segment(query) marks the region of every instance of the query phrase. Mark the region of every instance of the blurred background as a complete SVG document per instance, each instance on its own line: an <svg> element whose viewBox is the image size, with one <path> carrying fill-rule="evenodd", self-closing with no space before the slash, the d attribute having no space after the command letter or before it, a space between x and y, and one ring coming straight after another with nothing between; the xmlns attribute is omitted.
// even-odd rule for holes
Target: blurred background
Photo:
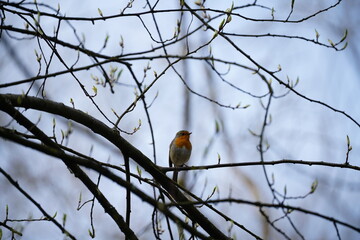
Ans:
<svg viewBox="0 0 360 240"><path fill-rule="evenodd" d="M261 161L257 147L259 140L253 133L260 133L265 113L263 106L268 102L267 86L259 76L250 70L219 62L214 64L221 78L205 60L187 59L174 64L175 68L191 90L226 106L250 106L234 110L221 106L188 91L180 77L171 68L155 82L146 95L154 136L153 142L142 102L123 118L119 125L124 131L131 132L141 123L140 129L133 135L122 134L126 139L161 166L168 166L168 147L176 132L182 128L192 132L193 151L188 165L205 165L218 163L219 155L222 163L254 162ZM271 71L282 70L275 75L283 81L300 79L296 90L307 97L318 100L346 113L359 122L360 114L358 106L360 83L359 15L360 1L341 1L339 5L305 21L290 23L247 20L233 15L231 22L225 26L224 32L242 35L228 37L260 65ZM359 127L345 116L321 105L306 100L284 88L272 79L274 94L270 107L271 123L266 128L264 136L269 148L264 155L265 162L286 159L345 163L348 135L353 148L348 159L351 165L359 165ZM78 37L87 49L109 56L122 56L131 64L138 80L148 85L169 66L166 58L152 58L166 53L160 48L160 39L156 29L160 30L163 41L173 38L178 19L182 19L180 36L197 29L201 23L187 12L182 15L177 11L155 13L156 25L151 14L127 15L94 22L82 20L62 21L58 33L59 40L79 45ZM51 214L56 214L58 220L67 215L66 228L80 239L90 239L88 231L90 227L89 204L77 211L80 194L83 202L93 197L71 173L61 161L4 140L0 139L1 166ZM360 176L357 171L331 167L284 164L265 167L266 171L276 190L293 197L304 196L309 192L314 181L319 182L315 193L303 198L286 200L287 204L311 210L360 227ZM240 167L185 172L180 175L185 186L196 195L206 198L217 188L214 199L229 197L271 203L273 199L261 166ZM13 82L44 74L66 70L63 64L54 56L48 69L44 61L50 61L51 49L42 41L19 34L3 31L0 40L0 84ZM118 165L123 164L122 155L115 147L86 129L57 116L29 110L23 113L49 135L53 134L53 119L56 119L55 135L61 140L61 132L73 131L63 144L98 160ZM113 62L102 65L107 72L113 71L119 78L112 94L108 86L96 85L96 80L103 76L98 68L75 72L76 76L88 92L93 94L93 86L97 87L97 95L94 99L105 115L115 122L114 110L120 116L135 99L136 86L131 75L124 65ZM64 74L46 79L45 88L40 85L45 81L39 80L30 88L30 83L0 88L0 93L26 93L33 96L44 94L46 98L77 108L111 125L85 95L72 75ZM219 35L208 45L214 33L208 29L201 28L186 39L166 48L168 55L180 56L201 46L206 45L192 54L193 59L211 56L255 69L258 68ZM63 0L59 2L45 2L55 10L39 5L40 10L54 14L60 5L60 13L69 17L92 18L119 14L123 8L126 14L149 11L147 1L133 1L130 9L127 1L93 1L79 2ZM281 235L268 225L258 208L244 204L216 204L217 208L264 239L282 239ZM0 175L0 222L5 219L6 205L11 219L41 218L42 214ZM337 239L336 230L332 222L307 214L293 212L289 216L304 239ZM286 19L291 9L291 1L276 2L256 1L259 6L250 6L234 10L234 12L253 19L271 19L272 8L275 19ZM17 227L23 229L23 239L63 239L63 234L49 222L17 222ZM133 206L143 206L140 211L132 210L132 227L140 239L152 238L151 220L152 208L133 196ZM122 234L100 206L95 205L94 220L96 239L123 238ZM289 20L299 20L334 5L337 1L295 1L293 12ZM99 186L122 214L125 210L125 190L103 178ZM58 51L68 66L80 67L92 64L91 58L72 49L58 46ZM298 38L280 37L250 37L267 33L316 39L317 31L319 42L329 46L329 39L336 44L343 37L347 29L348 35L341 47L348 41L347 49L340 51ZM41 15L39 23L48 35L53 36L58 23L56 19ZM275 222L292 239L302 239L286 218ZM7 11L4 24L25 29L24 19ZM203 209L204 213L225 233L231 225L210 211ZM231 7L232 1L205 1L205 8L224 10ZM360 233L342 226L337 226L342 239L358 239ZM179 7L178 1L149 1L158 9L175 9ZM0 125L23 130L5 114L0 114ZM238 239L251 239L250 235L234 227L231 231ZM282 216L282 212L276 209L264 209L273 221ZM134 184L151 194L152 188L133 180ZM218 28L223 16L210 22L211 27ZM45 54L40 68L35 52ZM246 6L246 2L234 1L234 6ZM215 18L219 13L207 10L206 13ZM96 182L97 174L87 170ZM199 8L194 2L189 2L190 7ZM36 9L30 2L25 7ZM3 230L5 239L10 235ZM131 169L136 173L136 164Z"/></svg>

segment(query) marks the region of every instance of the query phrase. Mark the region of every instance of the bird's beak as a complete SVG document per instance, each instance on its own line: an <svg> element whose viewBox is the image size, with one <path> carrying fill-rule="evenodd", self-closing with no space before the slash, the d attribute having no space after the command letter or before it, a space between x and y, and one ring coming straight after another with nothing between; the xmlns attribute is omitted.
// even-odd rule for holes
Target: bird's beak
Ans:
<svg viewBox="0 0 360 240"><path fill-rule="evenodd" d="M193 133L191 132L190 131L188 135L191 135Z"/></svg>

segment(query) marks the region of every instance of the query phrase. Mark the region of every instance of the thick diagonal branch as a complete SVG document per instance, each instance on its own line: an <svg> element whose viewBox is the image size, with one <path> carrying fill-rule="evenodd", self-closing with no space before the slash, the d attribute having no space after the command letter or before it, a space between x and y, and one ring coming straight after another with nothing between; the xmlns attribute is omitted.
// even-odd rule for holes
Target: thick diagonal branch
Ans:
<svg viewBox="0 0 360 240"><path fill-rule="evenodd" d="M111 204L87 175L81 169L78 165L73 162L69 161L66 157L61 158L68 168L73 172L75 176L81 180L97 199L104 209L106 213L110 215L118 226L129 239L138 239L132 230L128 227L123 218ZM22 114L14 108L9 100L5 98L0 98L0 109L7 113L21 125L27 129L46 145L61 152L65 155L65 154L58 145L54 142L44 133L35 125Z"/></svg>

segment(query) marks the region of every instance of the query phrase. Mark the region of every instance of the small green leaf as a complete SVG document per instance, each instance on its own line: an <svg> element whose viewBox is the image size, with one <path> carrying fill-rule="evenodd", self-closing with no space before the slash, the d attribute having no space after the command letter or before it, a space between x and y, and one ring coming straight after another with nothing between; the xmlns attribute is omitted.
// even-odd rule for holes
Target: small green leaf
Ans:
<svg viewBox="0 0 360 240"><path fill-rule="evenodd" d="M234 6L234 2L232 2L232 4L230 8L227 8L225 12L230 13L232 12Z"/></svg>
<svg viewBox="0 0 360 240"><path fill-rule="evenodd" d="M95 236L95 234L90 230L92 229L88 229L89 236L92 238L96 237Z"/></svg>
<svg viewBox="0 0 360 240"><path fill-rule="evenodd" d="M103 48L106 48L108 41L110 36L109 36L107 33L104 41Z"/></svg>
<svg viewBox="0 0 360 240"><path fill-rule="evenodd" d="M342 42L346 39L348 34L348 30L346 28L344 35L340 41L341 42Z"/></svg>
<svg viewBox="0 0 360 240"><path fill-rule="evenodd" d="M228 232L230 232L234 225L234 221L232 220L228 221L230 222L230 225L228 229Z"/></svg>
<svg viewBox="0 0 360 240"><path fill-rule="evenodd" d="M233 17L229 14L226 19L226 23L227 23L231 22L232 18Z"/></svg>
<svg viewBox="0 0 360 240"><path fill-rule="evenodd" d="M215 122L215 133L219 133L220 131L220 125L218 121L216 119Z"/></svg>
<svg viewBox="0 0 360 240"><path fill-rule="evenodd" d="M63 223L63 227L66 225L67 215L68 214L63 214L62 223Z"/></svg>
<svg viewBox="0 0 360 240"><path fill-rule="evenodd" d="M213 189L212 193L206 198L209 199L216 193L214 192L216 192L220 191L218 190L218 186L215 186Z"/></svg>
<svg viewBox="0 0 360 240"><path fill-rule="evenodd" d="M350 139L348 135L346 136L347 140L347 145L350 146Z"/></svg>
<svg viewBox="0 0 360 240"><path fill-rule="evenodd" d="M23 97L22 96L18 96L17 99L17 104L21 105L23 100Z"/></svg>
<svg viewBox="0 0 360 240"><path fill-rule="evenodd" d="M70 103L71 103L73 108L75 108L74 101L71 97L70 99Z"/></svg>
<svg viewBox="0 0 360 240"><path fill-rule="evenodd" d="M275 10L273 7L271 10L271 15L274 20L274 16Z"/></svg>
<svg viewBox="0 0 360 240"><path fill-rule="evenodd" d="M218 29L220 30L224 27L226 19L223 19L220 23Z"/></svg>
<svg viewBox="0 0 360 240"><path fill-rule="evenodd" d="M265 142L266 150L270 148L270 145L267 140Z"/></svg>
<svg viewBox="0 0 360 240"><path fill-rule="evenodd" d="M315 28L316 40L318 42L320 35L316 29Z"/></svg>
<svg viewBox="0 0 360 240"><path fill-rule="evenodd" d="M299 78L298 76L294 85L294 88L299 82Z"/></svg>
<svg viewBox="0 0 360 240"><path fill-rule="evenodd" d="M122 35L121 34L119 44L121 48L124 48L124 40Z"/></svg>
<svg viewBox="0 0 360 240"><path fill-rule="evenodd" d="M249 131L251 135L255 136L257 136L255 137L260 136L254 132L250 129L247 130Z"/></svg>
<svg viewBox="0 0 360 240"><path fill-rule="evenodd" d="M312 183L311 188L310 194L311 192L311 194L314 193L318 185L318 181L316 178L315 181Z"/></svg>
<svg viewBox="0 0 360 240"><path fill-rule="evenodd" d="M231 5L231 7L225 10L225 12L230 13L231 13L234 8L234 2L232 2Z"/></svg>
<svg viewBox="0 0 360 240"><path fill-rule="evenodd" d="M123 72L123 68L122 70L121 68L117 75L116 80L117 82L119 80Z"/></svg>
<svg viewBox="0 0 360 240"><path fill-rule="evenodd" d="M136 168L139 176L141 177L142 171L141 169L137 164Z"/></svg>
<svg viewBox="0 0 360 240"><path fill-rule="evenodd" d="M98 8L98 12L101 17L103 17L103 14L100 8Z"/></svg>
<svg viewBox="0 0 360 240"><path fill-rule="evenodd" d="M94 85L92 88L93 92L94 90L95 95L97 95L97 89Z"/></svg>
<svg viewBox="0 0 360 240"><path fill-rule="evenodd" d="M82 201L82 192L80 192L79 197L79 202L78 200L79 206Z"/></svg>
<svg viewBox="0 0 360 240"><path fill-rule="evenodd" d="M39 54L38 53L35 49L35 54L37 59L37 63L38 61L40 64L42 57L42 56L43 55Z"/></svg>
<svg viewBox="0 0 360 240"><path fill-rule="evenodd" d="M333 48L335 45L332 41L333 40L328 39L328 41Z"/></svg>
<svg viewBox="0 0 360 240"><path fill-rule="evenodd" d="M213 37L213 39L217 37L219 33L217 30L215 31L214 32L212 39Z"/></svg>
<svg viewBox="0 0 360 240"><path fill-rule="evenodd" d="M200 0L198 0L193 3L197 4L195 5L202 6L202 1Z"/></svg>
<svg viewBox="0 0 360 240"><path fill-rule="evenodd" d="M219 165L221 161L221 157L219 153L217 153L218 161L218 163Z"/></svg>
<svg viewBox="0 0 360 240"><path fill-rule="evenodd" d="M341 47L340 51L344 50L348 45L348 42L346 42L342 48Z"/></svg>

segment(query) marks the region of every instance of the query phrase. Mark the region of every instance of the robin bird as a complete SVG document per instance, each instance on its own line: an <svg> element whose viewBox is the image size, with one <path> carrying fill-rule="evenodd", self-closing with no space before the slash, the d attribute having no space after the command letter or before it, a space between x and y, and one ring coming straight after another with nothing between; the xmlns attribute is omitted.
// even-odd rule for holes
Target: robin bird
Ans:
<svg viewBox="0 0 360 240"><path fill-rule="evenodd" d="M179 167L186 163L189 159L191 154L192 146L190 140L190 134L192 133L184 130L180 130L182 131L177 132L175 137L172 141L170 145L169 154L169 166L172 167L172 163L173 163L175 167ZM173 179L176 183L177 181L178 171L174 170Z"/></svg>

